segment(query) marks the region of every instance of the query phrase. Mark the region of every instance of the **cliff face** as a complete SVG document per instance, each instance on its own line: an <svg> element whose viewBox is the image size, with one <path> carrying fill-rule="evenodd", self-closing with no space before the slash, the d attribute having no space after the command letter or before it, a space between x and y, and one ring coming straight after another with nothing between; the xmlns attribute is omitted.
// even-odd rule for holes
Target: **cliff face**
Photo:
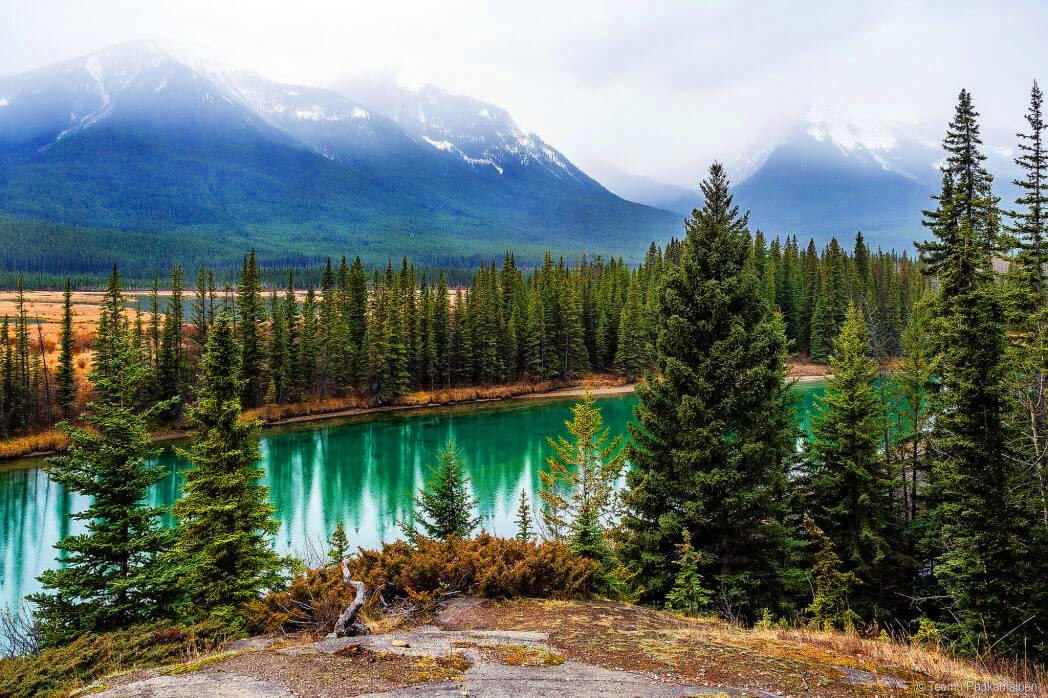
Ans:
<svg viewBox="0 0 1048 698"><path fill-rule="evenodd" d="M373 624L377 634L358 638L320 639L312 637L254 638L230 644L224 651L186 664L112 677L93 687L103 696L333 696L356 695L413 696L689 696L701 694L769 696L922 695L962 690L966 680L1007 687L1009 679L987 674L934 650L850 635L781 629L743 630L716 620L688 619L650 609L614 603L522 600L501 603L469 598L456 600L425 625L401 625L388 618Z"/></svg>

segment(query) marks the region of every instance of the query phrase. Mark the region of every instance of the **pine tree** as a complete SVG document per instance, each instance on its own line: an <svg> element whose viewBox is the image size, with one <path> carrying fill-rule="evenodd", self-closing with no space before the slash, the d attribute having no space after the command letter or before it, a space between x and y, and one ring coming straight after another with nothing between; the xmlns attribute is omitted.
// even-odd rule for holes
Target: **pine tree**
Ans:
<svg viewBox="0 0 1048 698"><path fill-rule="evenodd" d="M531 541L534 537L530 500L526 490L522 489L520 494L519 503L515 520L517 528L516 539L525 542Z"/></svg>
<svg viewBox="0 0 1048 698"><path fill-rule="evenodd" d="M1018 262L1023 275L1023 286L1029 290L1033 304L1043 305L1048 291L1045 286L1045 271L1048 264L1048 233L1046 229L1048 212L1048 162L1044 148L1043 138L1045 127L1042 112L1043 96L1035 80L1031 90L1030 105L1025 116L1030 132L1017 134L1020 140L1018 145L1019 155L1015 160L1025 177L1012 182L1021 192L1015 203L1019 209L1011 214L1015 223L1009 230L1017 236L1019 249Z"/></svg>
<svg viewBox="0 0 1048 698"><path fill-rule="evenodd" d="M288 390L287 379L289 372L289 365L287 327L286 323L287 317L283 307L277 297L276 290L272 289L270 300L270 309L271 325L269 343L269 357L270 381L272 388L272 401L278 403L286 402Z"/></svg>
<svg viewBox="0 0 1048 698"><path fill-rule="evenodd" d="M261 404L268 381L265 374L264 351L260 327L264 319L261 280L254 249L253 247L244 262L238 286L238 315L239 345L241 350L242 398L245 407L255 407Z"/></svg>
<svg viewBox="0 0 1048 698"><path fill-rule="evenodd" d="M604 426L600 409L588 391L572 408L572 419L564 422L569 436L547 437L547 441L554 454L546 458L547 468L540 472L542 508L541 517L548 534L559 540L576 530L575 521L581 517L590 517L588 523L603 529L618 512L618 495L615 488L625 465L625 451L622 447L622 435L611 437L609 428Z"/></svg>
<svg viewBox="0 0 1048 698"><path fill-rule="evenodd" d="M904 444L908 454L908 465L902 468L904 495L909 521L916 520L918 512L918 481L927 481L927 470L923 462L926 451L926 436L929 420L929 401L932 393L934 374L934 352L931 339L933 299L930 293L915 304L911 311L909 321L901 339L902 353L894 378L898 395L897 408L899 413L897 434L900 446ZM907 485L907 469L909 473L909 481Z"/></svg>
<svg viewBox="0 0 1048 698"><path fill-rule="evenodd" d="M336 525L329 542L329 549L327 553L328 560L331 565L340 565L348 553L349 545L343 522L339 521Z"/></svg>
<svg viewBox="0 0 1048 698"><path fill-rule="evenodd" d="M968 92L962 91L944 142L947 157L943 191L936 210L928 213L926 223L937 240L920 246L928 268L940 281L935 328L939 389L936 393L929 498L932 505L926 516L926 554L933 565L935 577L950 600L943 616L952 619L949 630L973 652L992 645L999 651L1047 644L1040 625L1027 622L1047 606L1043 563L1022 551L1043 544L1043 530L1028 503L1029 491L1018 468L1007 414L1010 408L1008 389L1007 342L1001 304L992 278L991 255L999 245L996 200L991 191L992 179L984 167L976 115Z"/></svg>
<svg viewBox="0 0 1048 698"><path fill-rule="evenodd" d="M283 327L285 334L283 364L283 374L280 381L284 391L284 396L277 396L287 402L299 400L302 385L299 337L299 311L297 297L294 286L294 275L289 270L287 286L282 306L284 317Z"/></svg>
<svg viewBox="0 0 1048 698"><path fill-rule="evenodd" d="M207 331L212 320L212 311L211 304L213 300L209 294L208 285L208 273L206 267L202 264L199 268L195 283L192 313L192 321L194 329L194 334L193 338L195 343L197 356L202 357L206 341Z"/></svg>
<svg viewBox="0 0 1048 698"><path fill-rule="evenodd" d="M434 307L431 328L433 347L433 368L435 387L440 388L450 387L451 377L449 359L451 354L450 335L450 298L444 274L440 272L438 276L437 284L434 294Z"/></svg>
<svg viewBox="0 0 1048 698"><path fill-rule="evenodd" d="M176 265L172 273L171 286L171 294L164 318L159 357L157 363L157 386L160 398L164 400L171 400L172 409L165 417L174 418L178 416L180 401L173 398L180 398L185 382L185 363L183 341L182 268Z"/></svg>
<svg viewBox="0 0 1048 698"><path fill-rule="evenodd" d="M692 547L690 533L685 529L682 533L682 542L678 546L677 573L672 587L666 597L666 609L696 618L709 610L713 599L713 592L705 587L700 573L701 555Z"/></svg>
<svg viewBox="0 0 1048 698"><path fill-rule="evenodd" d="M640 287L635 275L630 284L626 303L622 308L619 324L618 350L615 362L617 368L628 381L635 381L644 375L650 365L650 359L647 342L647 329L644 324L645 319Z"/></svg>
<svg viewBox="0 0 1048 698"><path fill-rule="evenodd" d="M194 432L192 447L178 452L193 466L184 472L183 496L173 507L179 523L175 556L182 568L181 581L193 614L208 615L235 624L237 609L262 591L280 584L283 562L272 549L269 538L278 530L266 487L258 483L264 474L258 466L261 421L241 421L241 397L244 383L240 377L242 351L238 346L229 315L222 313L210 331L198 383L197 400L188 413Z"/></svg>
<svg viewBox="0 0 1048 698"><path fill-rule="evenodd" d="M829 363L833 377L828 381L817 412L812 419L814 438L806 455L807 483L805 501L819 526L843 555L846 570L854 572L869 592L868 614L897 605L903 568L899 557L901 524L892 503L894 482L886 471L878 447L878 436L883 418L877 392L877 365L869 356L870 349L866 325L858 308L851 306Z"/></svg>
<svg viewBox="0 0 1048 698"><path fill-rule="evenodd" d="M854 573L842 571L841 561L834 549L833 540L822 531L811 517L806 515L804 519L804 527L811 541L816 547L811 575L814 592L813 600L808 609L812 616L813 624L820 630L852 630L860 617L850 608L850 595L853 588L861 583Z"/></svg>
<svg viewBox="0 0 1048 698"><path fill-rule="evenodd" d="M72 442L67 454L51 458L49 476L68 490L91 498L87 509L71 517L86 523L86 532L64 537L56 546L63 567L42 573L40 580L44 591L31 595L46 645L60 645L85 633L119 629L167 615L170 611L170 585L160 554L171 546L171 534L160 527L160 509L144 505L148 489L166 476L164 469L149 464L154 454L146 419L164 404L142 411L139 392L149 372L141 355L133 346L124 307L120 277L114 267L107 286L97 330L92 371L93 397L86 411L84 428L65 426Z"/></svg>
<svg viewBox="0 0 1048 698"><path fill-rule="evenodd" d="M63 295L63 315L59 346L58 368L56 375L57 397L58 404L64 419L69 420L75 417L77 393L77 386L73 358L74 343L73 328L73 311L71 297L71 281L66 279Z"/></svg>
<svg viewBox="0 0 1048 698"><path fill-rule="evenodd" d="M469 480L461 454L453 441L448 441L439 452L437 465L431 468L429 474L415 500L415 519L427 536L442 540L453 537L468 538L480 523L480 519L475 514L477 504L469 490Z"/></svg>
<svg viewBox="0 0 1048 698"><path fill-rule="evenodd" d="M679 265L672 265L660 287L656 370L651 383L640 388L630 448L622 550L626 560L640 570L649 600L664 600L675 580L676 544L683 529L702 544L704 564L714 575L723 614L734 616L774 605L788 590L791 570L786 561L792 542L783 523L784 507L781 496L795 441L795 429L784 372L786 345L783 328L761 299L755 275L746 270L749 254L747 220L732 203L723 167L715 163L702 187L705 203L686 224L686 238Z"/></svg>

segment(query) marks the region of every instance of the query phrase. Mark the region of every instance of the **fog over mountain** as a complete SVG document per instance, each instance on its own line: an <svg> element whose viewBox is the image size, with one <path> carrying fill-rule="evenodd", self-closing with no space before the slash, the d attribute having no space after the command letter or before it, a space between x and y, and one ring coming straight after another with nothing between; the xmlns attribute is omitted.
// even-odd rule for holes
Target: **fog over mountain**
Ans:
<svg viewBox="0 0 1048 698"><path fill-rule="evenodd" d="M0 212L19 219L157 235L168 243L167 255L235 259L234 250L254 243L270 258L295 263L335 253L360 254L374 264L406 253L427 262L476 263L514 249L524 262L535 262L553 246L566 254L595 253L640 256L644 241L667 239L679 225L674 214L623 200L609 192L536 134L525 132L502 108L428 87L413 93L390 84L381 99L371 92L353 100L351 88L336 90L275 82L255 73L195 66L154 41L139 41L109 47L92 54L0 80L0 162ZM147 264L156 248L126 250L131 257Z"/></svg>

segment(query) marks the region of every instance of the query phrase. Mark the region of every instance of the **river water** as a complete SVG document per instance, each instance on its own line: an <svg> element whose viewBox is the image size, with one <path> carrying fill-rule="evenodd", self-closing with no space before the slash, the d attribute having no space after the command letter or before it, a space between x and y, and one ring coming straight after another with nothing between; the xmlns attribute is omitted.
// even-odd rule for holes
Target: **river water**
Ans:
<svg viewBox="0 0 1048 698"><path fill-rule="evenodd" d="M512 534L519 495L525 489L536 502L540 472L550 451L545 437L563 432L574 400L545 398L401 411L305 423L265 430L261 444L262 462L279 526L275 542L279 551L307 558L326 547L324 542L339 521L344 523L352 546L372 547L401 535L397 523L411 512L413 498L442 443L454 438L464 456L485 529L500 534ZM38 589L37 575L55 563L54 543L66 535L83 530L83 522L69 520L69 514L86 508L86 499L71 493L49 479L42 459L3 464L0 481L0 607L18 607L24 596ZM150 491L151 504L169 508L179 495L184 464L168 445L159 456L169 475ZM632 394L601 397L598 402L611 433L626 433L636 399ZM805 428L814 397L822 391L820 383L798 386L798 417Z"/></svg>

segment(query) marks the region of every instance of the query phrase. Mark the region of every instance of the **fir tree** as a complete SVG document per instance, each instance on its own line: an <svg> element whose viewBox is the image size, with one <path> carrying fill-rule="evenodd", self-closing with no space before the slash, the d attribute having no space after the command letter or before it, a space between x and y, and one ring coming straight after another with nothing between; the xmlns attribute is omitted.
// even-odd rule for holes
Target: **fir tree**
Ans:
<svg viewBox="0 0 1048 698"><path fill-rule="evenodd" d="M84 428L65 426L72 443L67 453L50 460L49 476L68 490L92 498L85 511L70 516L86 523L86 532L67 536L56 545L62 567L42 573L40 580L44 591L31 595L46 645L62 644L86 633L119 629L167 615L170 611L170 585L160 554L170 546L172 536L159 525L160 508L144 505L148 489L166 476L164 469L149 464L154 455L146 419L163 404L143 412L138 396L149 371L133 342L126 317L120 278L114 268L109 280L98 325L92 371L93 397L87 408Z"/></svg>
<svg viewBox="0 0 1048 698"><path fill-rule="evenodd" d="M58 405L65 420L70 420L75 416L77 388L73 358L74 343L73 330L73 313L71 297L71 284L68 278L65 283L63 295L63 314L59 346L58 368L56 375L57 397Z"/></svg>
<svg viewBox="0 0 1048 698"><path fill-rule="evenodd" d="M703 545L703 559L719 588L722 613L733 616L773 605L789 590L791 540L783 521L782 494L796 436L784 378L785 340L783 329L761 298L755 275L746 270L749 253L747 220L732 203L723 167L715 163L702 187L705 203L686 224L686 237L680 263L670 268L660 288L656 369L652 382L638 390L637 425L632 425L622 551L628 561L641 571L648 599L663 601L675 581L676 544L683 529Z"/></svg>
<svg viewBox="0 0 1048 698"><path fill-rule="evenodd" d="M243 404L247 407L255 407L261 404L268 381L265 376L264 355L260 326L264 318L261 281L254 248L245 258L238 286L239 344L241 351L242 396Z"/></svg>
<svg viewBox="0 0 1048 698"><path fill-rule="evenodd" d="M622 309L619 324L618 350L615 362L617 368L628 381L635 381L641 377L650 366L647 338L648 333L644 323L644 312L638 279L635 275L630 284L626 303Z"/></svg>
<svg viewBox="0 0 1048 698"><path fill-rule="evenodd" d="M869 613L897 603L902 566L898 557L900 524L892 503L893 485L878 451L878 437L882 415L877 393L877 366L869 356L869 339L860 310L851 306L829 363L832 374L812 422L814 437L807 454L807 502L816 522L843 555L846 569L855 573L871 594Z"/></svg>
<svg viewBox="0 0 1048 698"><path fill-rule="evenodd" d="M590 394L586 392L581 401L572 406L572 419L564 422L569 436L547 437L547 441L553 452L547 459L547 468L540 472L542 505L541 517L547 531L553 538L563 538L578 528L573 525L579 517L588 517L587 525L595 525L602 530L618 512L618 496L615 487L625 464L625 451L622 447L622 435L611 437L609 428L604 426L600 409Z"/></svg>
<svg viewBox="0 0 1048 698"><path fill-rule="evenodd" d="M438 462L430 471L415 501L415 519L427 536L442 540L453 537L468 538L480 523L480 519L475 514L477 504L469 490L469 480L460 452L453 441L448 441L441 449L438 455Z"/></svg>
<svg viewBox="0 0 1048 698"><path fill-rule="evenodd" d="M813 600L807 609L812 615L813 624L820 630L852 630L860 617L850 608L850 595L853 588L861 583L853 572L842 571L841 561L834 549L833 541L822 531L811 517L806 515L804 519L804 527L811 541L816 547L811 575L814 592Z"/></svg>
<svg viewBox="0 0 1048 698"><path fill-rule="evenodd" d="M678 546L677 573L672 587L666 597L666 609L696 618L709 610L713 599L713 593L705 587L700 572L702 557L692 546L689 532L685 529L682 533L682 541Z"/></svg>
<svg viewBox="0 0 1048 698"><path fill-rule="evenodd" d="M522 489L520 494L519 503L515 520L517 528L516 539L525 542L531 541L534 537L530 499L526 490Z"/></svg>
<svg viewBox="0 0 1048 698"><path fill-rule="evenodd" d="M336 525L329 542L329 549L327 553L328 560L331 565L340 565L348 553L349 545L343 522L339 521Z"/></svg>
<svg viewBox="0 0 1048 698"><path fill-rule="evenodd" d="M210 331L199 378L197 400L188 414L195 431L191 448L179 452L193 466L184 472L183 497L175 504L174 513L180 519L175 555L183 569L180 579L194 614L206 614L234 624L238 608L266 589L279 585L284 564L272 549L269 538L277 529L266 487L258 483L264 473L258 466L261 421L241 421L242 380L240 374L242 353L234 335L231 318L223 312Z"/></svg>

